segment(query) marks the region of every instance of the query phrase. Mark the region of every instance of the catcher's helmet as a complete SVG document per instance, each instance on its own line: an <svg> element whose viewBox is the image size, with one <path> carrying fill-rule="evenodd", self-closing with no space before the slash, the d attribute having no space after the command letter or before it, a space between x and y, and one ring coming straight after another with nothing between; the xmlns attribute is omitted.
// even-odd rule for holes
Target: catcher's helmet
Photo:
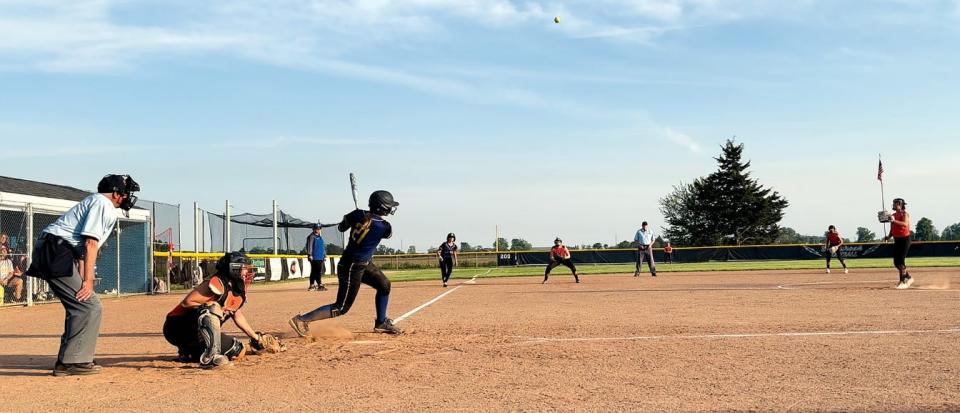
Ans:
<svg viewBox="0 0 960 413"><path fill-rule="evenodd" d="M554 241L555 245L557 243L562 243L562 240L558 237L557 238L556 237Z"/></svg>
<svg viewBox="0 0 960 413"><path fill-rule="evenodd" d="M395 201L393 196L390 192L383 190L378 190L373 192L370 196L368 204L371 212L378 215L383 215L394 214L399 203Z"/></svg>
<svg viewBox="0 0 960 413"><path fill-rule="evenodd" d="M896 198L893 200L893 204L897 204L898 203L905 207L907 206L907 204L903 198Z"/></svg>
<svg viewBox="0 0 960 413"><path fill-rule="evenodd" d="M128 211L134 206L137 201L137 197L131 194L140 190L140 186L130 175L124 175L110 174L103 177L98 184L97 192L102 193L117 193L125 196L120 205L121 209Z"/></svg>
<svg viewBox="0 0 960 413"><path fill-rule="evenodd" d="M217 261L216 268L217 274L229 281L230 286L229 288L239 295L245 296L245 287L252 282L252 272L245 276L241 273L244 266L250 266L253 262L242 252L228 252Z"/></svg>

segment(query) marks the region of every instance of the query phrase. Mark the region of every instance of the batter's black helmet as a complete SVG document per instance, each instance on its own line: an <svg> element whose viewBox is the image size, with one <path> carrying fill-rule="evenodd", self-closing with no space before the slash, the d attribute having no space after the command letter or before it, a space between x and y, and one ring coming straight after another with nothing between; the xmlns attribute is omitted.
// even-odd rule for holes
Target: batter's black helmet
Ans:
<svg viewBox="0 0 960 413"><path fill-rule="evenodd" d="M456 239L456 235L453 233L449 233L447 236L448 240L450 238Z"/></svg>
<svg viewBox="0 0 960 413"><path fill-rule="evenodd" d="M371 212L378 215L383 215L394 214L399 203L395 201L393 196L390 192L383 190L378 190L373 192L370 196L368 204Z"/></svg>

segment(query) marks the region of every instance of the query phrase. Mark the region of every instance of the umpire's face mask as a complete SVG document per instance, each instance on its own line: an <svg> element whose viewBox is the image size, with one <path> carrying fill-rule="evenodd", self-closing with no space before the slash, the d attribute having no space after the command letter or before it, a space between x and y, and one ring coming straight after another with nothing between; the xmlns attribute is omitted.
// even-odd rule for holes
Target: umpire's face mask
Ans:
<svg viewBox="0 0 960 413"><path fill-rule="evenodd" d="M121 201L119 208L123 209L124 211L128 211L133 208L136 203L138 199L137 197L131 194L127 194Z"/></svg>

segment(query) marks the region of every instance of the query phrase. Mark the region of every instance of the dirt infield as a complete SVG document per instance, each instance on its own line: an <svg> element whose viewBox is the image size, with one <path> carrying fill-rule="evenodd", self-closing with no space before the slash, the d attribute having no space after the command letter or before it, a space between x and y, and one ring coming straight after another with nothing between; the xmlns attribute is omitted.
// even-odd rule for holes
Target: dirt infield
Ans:
<svg viewBox="0 0 960 413"><path fill-rule="evenodd" d="M656 278L625 275L588 276L578 285L565 271L556 271L546 286L535 277L484 279L441 288L438 282L394 283L390 314L396 318L446 292L450 293L399 322L408 334L396 337L373 334L373 290L364 286L352 312L336 321L312 326L325 336L315 340L287 339L287 353L252 357L230 370L214 373L172 361L175 351L160 334L164 314L182 298L176 295L136 297L107 300L97 359L106 369L100 376L55 378L50 375L64 318L60 305L0 309L0 412L109 410L122 411L424 411L528 411L561 410L673 411L762 410L787 411L856 410L868 411L960 410L960 270L953 268L917 270L912 290L895 290L896 274L890 270L828 275L812 271L773 272L673 273ZM245 310L255 329L291 336L286 319L299 312L333 300L336 291L307 292L305 283L256 287Z"/></svg>

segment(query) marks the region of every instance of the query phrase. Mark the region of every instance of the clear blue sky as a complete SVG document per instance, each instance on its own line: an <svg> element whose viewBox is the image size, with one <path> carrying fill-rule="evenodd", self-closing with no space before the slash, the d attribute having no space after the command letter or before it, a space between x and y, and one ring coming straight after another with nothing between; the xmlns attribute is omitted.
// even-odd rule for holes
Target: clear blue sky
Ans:
<svg viewBox="0 0 960 413"><path fill-rule="evenodd" d="M722 140L735 135L744 143L756 177L782 193L792 203L782 224L812 235L835 223L849 237L858 225L878 230L879 188L875 179L877 154L884 153L888 196L905 196L915 217L929 216L938 228L959 221L956 179L960 172L960 1L903 1L599 0L567 1L447 0L373 1L112 1L0 0L0 174L89 188L106 172L129 172L142 183L145 198L217 210L230 198L237 211L268 212L273 198L288 212L306 219L334 220L351 208L346 172L357 172L362 190L390 189L401 203L389 247L437 245L452 230L462 241L490 245L498 223L505 238L521 237L543 246L559 235L572 244L628 239L642 220L661 226L657 200L676 184L710 172Z"/></svg>

